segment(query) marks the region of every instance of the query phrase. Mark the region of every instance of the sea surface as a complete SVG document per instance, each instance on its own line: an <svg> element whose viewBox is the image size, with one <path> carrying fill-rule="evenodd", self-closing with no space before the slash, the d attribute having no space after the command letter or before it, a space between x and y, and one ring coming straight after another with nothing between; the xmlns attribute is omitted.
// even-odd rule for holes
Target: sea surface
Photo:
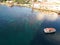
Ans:
<svg viewBox="0 0 60 45"><path fill-rule="evenodd" d="M34 10L30 9L32 8L20 7L16 6L10 7L4 5L0 5L0 45L60 45L60 16L53 12L52 14L52 12L48 13ZM57 31L53 34L46 34L43 32L44 28L55 28L56 30Z"/></svg>

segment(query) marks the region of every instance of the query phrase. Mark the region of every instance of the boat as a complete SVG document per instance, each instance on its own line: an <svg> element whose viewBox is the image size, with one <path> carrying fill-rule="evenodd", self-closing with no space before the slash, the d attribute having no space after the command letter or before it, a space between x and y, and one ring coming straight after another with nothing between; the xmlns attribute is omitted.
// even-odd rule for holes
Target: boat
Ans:
<svg viewBox="0 0 60 45"><path fill-rule="evenodd" d="M55 33L56 31L56 29L54 28L44 28L44 33Z"/></svg>

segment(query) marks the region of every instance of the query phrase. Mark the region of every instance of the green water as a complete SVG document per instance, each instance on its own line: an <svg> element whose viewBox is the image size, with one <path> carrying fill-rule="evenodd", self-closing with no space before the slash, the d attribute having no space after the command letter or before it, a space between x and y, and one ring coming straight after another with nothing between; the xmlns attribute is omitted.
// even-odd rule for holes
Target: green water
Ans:
<svg viewBox="0 0 60 45"><path fill-rule="evenodd" d="M36 33L38 29L37 25L36 27L37 23L36 25L37 22L35 18L36 13L31 11L33 10L29 8L19 7L15 6L13 7L9 7L1 5L0 6L0 45L31 45L31 42L36 34Z"/></svg>
<svg viewBox="0 0 60 45"><path fill-rule="evenodd" d="M60 16L57 17L59 18L55 19L57 20L51 21L54 17L55 20L54 16L51 17L51 14L50 16L46 14L43 14L42 16L42 12L37 11L37 12L33 10L30 8L20 7L16 6L10 7L4 5L0 5L0 45L60 45ZM47 34L43 33L44 28L49 28L52 27L56 29L56 33L52 34ZM42 19L44 15L46 16L44 17L46 18ZM39 17L41 18L37 18L37 16Z"/></svg>

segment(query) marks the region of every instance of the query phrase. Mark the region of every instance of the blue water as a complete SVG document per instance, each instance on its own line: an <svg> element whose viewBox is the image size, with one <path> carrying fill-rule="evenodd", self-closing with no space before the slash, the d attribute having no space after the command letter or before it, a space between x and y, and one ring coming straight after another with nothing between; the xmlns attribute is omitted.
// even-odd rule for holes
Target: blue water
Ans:
<svg viewBox="0 0 60 45"><path fill-rule="evenodd" d="M43 20L38 20L36 17L38 12L39 13L41 12L32 11L32 9L30 8L22 7L12 6L14 7L9 7L4 5L0 5L0 45L60 45L60 17L58 17L55 21L51 21L50 19L50 21L45 19ZM47 27L52 27L56 29L57 30L56 33L52 34L47 34L43 33L43 29Z"/></svg>

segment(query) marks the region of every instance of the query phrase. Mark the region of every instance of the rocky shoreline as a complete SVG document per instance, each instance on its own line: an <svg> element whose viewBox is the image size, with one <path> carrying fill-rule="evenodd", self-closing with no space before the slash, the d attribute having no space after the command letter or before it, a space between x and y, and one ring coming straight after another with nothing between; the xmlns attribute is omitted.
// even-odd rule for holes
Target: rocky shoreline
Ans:
<svg viewBox="0 0 60 45"><path fill-rule="evenodd" d="M18 6L27 7L31 8L32 7L31 4L19 4L15 3L11 4L5 2L1 2L3 3L0 3L2 5L11 6L9 7L14 6Z"/></svg>

